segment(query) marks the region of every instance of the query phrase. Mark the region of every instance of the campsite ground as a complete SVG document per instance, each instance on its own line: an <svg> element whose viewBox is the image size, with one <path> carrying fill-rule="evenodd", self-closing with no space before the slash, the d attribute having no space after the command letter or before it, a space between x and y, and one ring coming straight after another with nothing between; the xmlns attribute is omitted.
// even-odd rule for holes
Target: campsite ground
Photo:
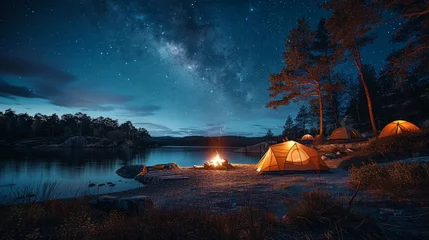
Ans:
<svg viewBox="0 0 429 240"><path fill-rule="evenodd" d="M171 234L184 234L182 239L265 239L272 234L281 234L267 239L429 239L429 206L427 197L429 184L429 156L414 157L401 160L407 164L386 163L386 157L374 153L371 146L366 145L345 156L325 161L332 170L327 173L286 174L282 175L262 175L255 171L255 165L243 164L235 164L233 169L223 170L208 170L188 168L169 170L189 177L189 179L147 184L140 188L111 194L122 197L145 195L152 199L156 210L148 215L133 216L101 213L89 207L88 198L67 200L57 200L21 206L0 206L0 211L8 213L8 218L0 219L0 232L14 236L21 236L18 232L24 232L31 237L33 233L43 239L75 239L80 238L103 239L140 239L143 235L150 239L171 238ZM399 144L405 149L413 149L414 152L428 149L427 133L424 141L418 140L421 145L414 144L409 147L410 141L400 141L378 146L385 150L398 149ZM274 225L270 219L259 218L255 221L252 214L243 215L242 208L255 207L265 213L271 213L276 220ZM336 146L326 146L319 150L319 154L333 153L347 150ZM363 161L373 160L379 163L372 165L349 169L354 164L359 164ZM246 237L232 238L237 230L241 236L244 230ZM364 184L356 186L356 179L363 179ZM261 230L256 236L252 229ZM204 234L206 229L211 229L212 233ZM383 168L394 164L392 169ZM408 162L418 162L409 166ZM266 223L273 227L267 228ZM301 226L308 227L303 230ZM206 215L200 213L212 213Z"/></svg>
<svg viewBox="0 0 429 240"><path fill-rule="evenodd" d="M254 164L240 164L234 165L234 169L228 170L206 170L187 168L173 170L182 175L189 176L190 180L173 181L160 184L149 184L141 188L115 194L121 196L147 195L151 197L158 208L171 209L178 209L187 208L213 212L214 213L235 212L243 206L252 206L273 213L280 221L290 206L301 201L304 193L314 191L320 191L328 193L337 200L348 204L356 189L350 184L349 171L338 167L350 157L326 161L332 169L328 172L319 174L314 173L275 175L263 175L256 173ZM363 191L359 191L353 201L353 211L369 216L374 219L404 236L418 232L419 237L421 233L429 237L429 231L422 232L428 226L428 222L418 223L414 221L419 214L423 213L427 214L429 209L426 202L400 202ZM429 162L429 157L422 157L402 160L406 162Z"/></svg>

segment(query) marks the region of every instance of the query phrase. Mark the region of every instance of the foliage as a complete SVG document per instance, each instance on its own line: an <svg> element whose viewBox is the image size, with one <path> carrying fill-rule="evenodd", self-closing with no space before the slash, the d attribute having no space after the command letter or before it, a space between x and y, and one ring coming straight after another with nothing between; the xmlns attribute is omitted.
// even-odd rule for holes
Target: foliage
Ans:
<svg viewBox="0 0 429 240"><path fill-rule="evenodd" d="M363 65L361 58L360 49L375 39L375 36L372 31L374 30L376 24L380 21L381 16L377 4L369 3L365 0L329 0L321 6L325 9L332 12L332 16L327 21L327 28L330 34L332 41L339 42L346 53L349 53L358 71L359 71L360 81L364 89L367 102L369 117L374 135L377 136L377 129L373 114L372 103L371 98L363 71Z"/></svg>
<svg viewBox="0 0 429 240"><path fill-rule="evenodd" d="M265 140L270 140L274 138L274 134L272 133L271 129L268 129L266 135L264 136Z"/></svg>
<svg viewBox="0 0 429 240"><path fill-rule="evenodd" d="M283 127L282 137L287 137L289 138L292 134L292 130L294 123L291 116L289 114L288 117Z"/></svg>
<svg viewBox="0 0 429 240"><path fill-rule="evenodd" d="M243 207L236 213L230 213L222 215L187 209L164 210L154 209L143 214L132 214L125 212L105 212L91 208L86 200L56 200L28 205L18 205L0 206L0 209L4 215L0 220L0 236L10 239L27 239L32 237L36 239L242 239L263 239L271 229L275 227L276 221L272 215L251 207Z"/></svg>
<svg viewBox="0 0 429 240"><path fill-rule="evenodd" d="M355 94L351 98L347 109L348 115L352 119L356 122L363 123L370 123L370 118L368 114L368 110L367 103L366 94L362 84L360 84L355 87ZM380 93L380 88L378 82L377 74L373 66L368 64L362 64L362 72L368 87L369 94L376 100L372 102L372 108L374 111L374 115L376 119L383 116L379 115L381 109L380 102L377 100ZM364 127L368 126L367 124L364 126L354 126L361 131L365 131L369 129ZM359 83L360 74L357 79Z"/></svg>
<svg viewBox="0 0 429 240"><path fill-rule="evenodd" d="M350 183L355 186L360 182L362 189L368 190L372 190L373 192L398 198L410 197L427 196L429 193L429 163L408 163L394 162L394 163L384 166L377 165L376 163L368 163L358 168L353 166L350 171Z"/></svg>
<svg viewBox="0 0 429 240"><path fill-rule="evenodd" d="M396 136L391 136L380 138L375 141L372 141L369 147L371 150L386 153L406 153L423 152L427 152L429 149L429 131L421 132L416 132L404 133L400 135Z"/></svg>
<svg viewBox="0 0 429 240"><path fill-rule="evenodd" d="M304 232L308 231L315 232L322 232L326 239L357 239L380 238L382 235L382 230L376 223L367 217L356 213L350 212L346 207L346 203L341 199L337 199L327 192L318 190L304 193L302 201L290 206L287 212L285 222L298 230L296 231Z"/></svg>
<svg viewBox="0 0 429 240"><path fill-rule="evenodd" d="M383 7L386 18L392 18L392 14L401 19L401 24L392 37L392 41L395 43L405 43L405 46L401 49L392 52L387 59L389 63L387 66L387 72L397 80L402 81L406 81L411 75L428 73L429 69L429 2L426 0L382 0L381 3Z"/></svg>
<svg viewBox="0 0 429 240"><path fill-rule="evenodd" d="M117 131L120 133L118 137L125 139L150 139L150 136L147 130L143 128L135 128L132 123L128 121L120 125L117 120L101 117L93 118L83 113L79 112L73 115L71 114L65 114L59 117L55 114L49 116L38 113L33 116L31 116L26 113L17 114L11 109L7 109L4 113L0 112L0 139L16 140L34 137L56 137L78 135L100 137L108 137L109 133Z"/></svg>
<svg viewBox="0 0 429 240"><path fill-rule="evenodd" d="M309 112L306 106L304 105L303 104L300 108L296 117L295 120L297 127L301 129L303 132L304 135L306 131L306 127L309 121L310 117L311 117Z"/></svg>

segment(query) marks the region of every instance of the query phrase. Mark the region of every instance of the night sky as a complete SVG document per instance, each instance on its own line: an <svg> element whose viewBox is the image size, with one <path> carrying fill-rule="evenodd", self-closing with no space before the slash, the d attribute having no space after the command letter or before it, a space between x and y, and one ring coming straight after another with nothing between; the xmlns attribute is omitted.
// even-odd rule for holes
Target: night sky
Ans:
<svg viewBox="0 0 429 240"><path fill-rule="evenodd" d="M93 117L102 116L118 119L120 123L130 119L136 127L147 128L152 136L226 135L261 136L270 128L278 135L289 113L295 118L299 104L294 104L274 110L265 108L265 104L269 101L268 74L279 72L283 65L284 39L299 17L306 17L315 28L320 18L330 16L327 12L319 8L316 0L281 1L221 0L144 0L140 1L104 0L36 0L4 0L1 5L0 16L0 111L11 108L18 112L53 114L83 112ZM385 56L394 47L389 43L390 35L398 26L393 23L379 29L376 42L365 48L362 55L363 62L374 64L377 70L383 68ZM353 77L356 71L352 65L342 67Z"/></svg>

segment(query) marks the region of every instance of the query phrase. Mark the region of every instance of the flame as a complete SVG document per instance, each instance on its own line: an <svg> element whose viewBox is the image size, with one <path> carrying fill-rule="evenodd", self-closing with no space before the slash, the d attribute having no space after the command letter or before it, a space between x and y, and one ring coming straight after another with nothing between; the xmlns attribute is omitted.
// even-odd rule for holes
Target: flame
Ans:
<svg viewBox="0 0 429 240"><path fill-rule="evenodd" d="M224 159L220 158L219 154L217 152L216 155L211 161L210 159L210 163L214 165L216 167L222 165L225 161Z"/></svg>

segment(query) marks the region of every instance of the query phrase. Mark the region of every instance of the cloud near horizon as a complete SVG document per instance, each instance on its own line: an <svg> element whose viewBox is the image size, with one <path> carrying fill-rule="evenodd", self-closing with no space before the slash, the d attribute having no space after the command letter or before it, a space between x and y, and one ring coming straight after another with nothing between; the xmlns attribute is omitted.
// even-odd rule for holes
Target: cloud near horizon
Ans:
<svg viewBox="0 0 429 240"><path fill-rule="evenodd" d="M74 75L51 66L18 58L4 57L0 57L0 75L6 75L20 77L24 79L27 86L21 86L15 85L0 79L0 96L10 98L20 97L25 98L38 98L45 99L54 105L64 107L71 107L82 108L82 110L112 111L119 108L111 105L116 105L123 104L133 99L133 97L125 95L112 93L108 93L91 89L85 86L70 86L69 84L78 81ZM137 112L147 116L152 115L155 110L159 109L157 106L151 105L141 109L129 107L124 109L130 112ZM38 78L36 80L29 78Z"/></svg>

